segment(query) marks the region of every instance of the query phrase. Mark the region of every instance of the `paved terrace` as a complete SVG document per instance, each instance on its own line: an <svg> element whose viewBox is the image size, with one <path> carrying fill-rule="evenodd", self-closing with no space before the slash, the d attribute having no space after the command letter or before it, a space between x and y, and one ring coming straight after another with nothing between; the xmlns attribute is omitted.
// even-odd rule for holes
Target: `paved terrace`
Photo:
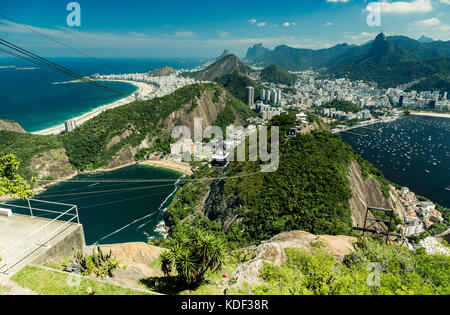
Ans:
<svg viewBox="0 0 450 315"><path fill-rule="evenodd" d="M70 256L72 248L82 248L85 246L82 226L75 223L63 221L53 221L48 219L15 214L10 217L0 215L0 273L8 273L7 261L11 269L9 273L15 273L28 264L33 263L38 264L56 260L66 256Z"/></svg>

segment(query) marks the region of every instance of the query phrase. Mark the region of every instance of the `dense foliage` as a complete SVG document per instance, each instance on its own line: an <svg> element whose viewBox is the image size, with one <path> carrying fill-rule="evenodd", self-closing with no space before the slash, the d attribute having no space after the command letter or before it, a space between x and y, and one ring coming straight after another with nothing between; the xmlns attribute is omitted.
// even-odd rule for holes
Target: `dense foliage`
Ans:
<svg viewBox="0 0 450 315"><path fill-rule="evenodd" d="M30 197L34 194L31 190L31 185L21 177L18 173L20 167L20 163L16 159L15 155L6 155L5 157L0 156L0 197L6 196L10 196L14 198L20 198L25 199Z"/></svg>
<svg viewBox="0 0 450 315"><path fill-rule="evenodd" d="M182 75L186 76L191 77L196 79L200 81L214 81L219 78L225 75L238 71L242 73L248 73L251 69L240 61L239 58L232 54L229 54L218 60L209 66L205 69L195 72L187 72Z"/></svg>
<svg viewBox="0 0 450 315"><path fill-rule="evenodd" d="M162 120L168 116L173 112L179 110L192 103L196 97L200 97L202 92L208 88L214 89L216 87L211 84L194 84L180 89L176 92L164 97L150 100L136 102L106 111L100 115L88 121L80 127L69 133L62 136L62 140L67 151L70 161L77 169L86 170L95 169L107 165L120 150L128 145L135 147L140 145L143 140L148 137L150 139L160 136L164 128ZM116 138L119 141L111 141Z"/></svg>
<svg viewBox="0 0 450 315"><path fill-rule="evenodd" d="M258 98L261 90L263 86L259 84L238 71L234 72L223 76L217 79L216 82L220 84L226 88L231 94L243 102L247 104L247 100L246 87L251 86L255 88L255 97Z"/></svg>
<svg viewBox="0 0 450 315"><path fill-rule="evenodd" d="M277 65L272 65L265 68L261 71L260 78L263 81L278 84L284 84L289 86L293 86L297 80L297 76L294 75Z"/></svg>
<svg viewBox="0 0 450 315"><path fill-rule="evenodd" d="M248 244L269 238L281 232L298 229L320 234L336 234L349 233L352 225L349 202L351 195L347 174L349 164L353 155L352 149L339 138L327 132L315 132L311 134L301 135L288 141L283 138L280 146L281 150L280 165L276 173L259 173L259 163L253 162L231 163L227 170L205 170L202 176L208 178L224 177L229 179L208 182L202 185L198 182L188 183L180 190L167 211L170 224L177 230L177 223L191 215L189 219L184 221L183 225L201 226L224 234L231 243ZM215 221L193 215L200 207L200 201L205 189L210 191L209 197L204 206L207 217ZM280 120L274 123L281 126L281 134L285 133L293 123L292 116L285 115L276 119ZM235 219L231 225L230 220Z"/></svg>
<svg viewBox="0 0 450 315"><path fill-rule="evenodd" d="M352 102L340 100L333 100L332 102L328 103L327 103L322 107L329 108L334 108L339 111L357 113L361 111L361 107L360 107L356 104Z"/></svg>
<svg viewBox="0 0 450 315"><path fill-rule="evenodd" d="M30 167L32 163L33 158L39 156L39 155L54 149L59 149L63 148L62 142L55 136L44 136L8 131L0 131L0 156L4 155L13 154L15 155L20 164L19 174L25 178L29 179L37 175L36 173L31 171Z"/></svg>
<svg viewBox="0 0 450 315"><path fill-rule="evenodd" d="M102 248L97 244L96 248L93 250L92 255L86 255L81 251L77 250L76 252L74 249L74 259L76 263L80 268L81 274L85 276L94 276L102 278L108 277L112 277L115 270L119 268L119 263L115 257L113 256L111 251L107 252L108 253L103 252Z"/></svg>
<svg viewBox="0 0 450 315"><path fill-rule="evenodd" d="M170 276L176 270L176 276L188 287L199 284L206 279L212 274L221 269L225 261L226 255L226 250L224 242L210 233L205 232L200 229L186 231L180 231L171 238L168 245L169 251L162 252L160 256L161 262L161 270L166 276Z"/></svg>
<svg viewBox="0 0 450 315"><path fill-rule="evenodd" d="M440 74L436 74L424 80L408 89L408 91L414 90L417 91L440 91L444 92L446 91L450 91L450 79L448 75ZM449 99L450 95L447 96Z"/></svg>
<svg viewBox="0 0 450 315"><path fill-rule="evenodd" d="M301 250L293 249L285 250L289 261L280 267L267 263L261 271L261 277L267 283L251 288L252 294L299 295L416 295L431 294L448 295L450 291L450 257L437 255L433 256L426 254L424 250L412 251L396 245L387 245L381 241L366 239L358 240L356 251L348 256L342 264L317 244L311 254Z"/></svg>
<svg viewBox="0 0 450 315"><path fill-rule="evenodd" d="M447 76L450 71L450 56L435 58L419 58L402 47L386 39L383 34L377 36L368 53L347 59L335 65L328 70L329 73L339 77L345 76L353 80L361 80L378 83L382 88L395 87L418 79L431 77L434 75L440 75ZM443 90L444 86L433 86L433 89Z"/></svg>

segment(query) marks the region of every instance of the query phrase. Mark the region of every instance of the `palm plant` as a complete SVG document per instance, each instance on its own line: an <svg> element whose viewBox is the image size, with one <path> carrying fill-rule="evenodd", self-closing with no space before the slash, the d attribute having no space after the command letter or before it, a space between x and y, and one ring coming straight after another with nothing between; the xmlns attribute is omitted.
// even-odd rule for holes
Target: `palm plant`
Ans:
<svg viewBox="0 0 450 315"><path fill-rule="evenodd" d="M225 244L222 240L215 238L215 236L202 230L198 229L188 233L183 231L177 232L173 237L169 246L170 252L164 252L160 255L161 263L161 270L167 277L175 270L180 278L188 287L199 283L204 280L210 275L221 269L225 260Z"/></svg>

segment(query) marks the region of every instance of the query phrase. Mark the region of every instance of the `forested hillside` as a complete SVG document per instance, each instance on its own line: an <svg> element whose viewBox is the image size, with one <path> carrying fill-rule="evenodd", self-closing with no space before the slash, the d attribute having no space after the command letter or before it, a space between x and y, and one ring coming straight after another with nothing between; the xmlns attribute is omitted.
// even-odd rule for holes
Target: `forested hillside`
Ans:
<svg viewBox="0 0 450 315"><path fill-rule="evenodd" d="M242 124L255 113L218 84L197 84L186 86L167 96L146 101L138 101L123 106L108 110L88 121L73 131L59 136L41 136L9 131L0 131L0 154L15 154L22 165L21 172L28 177L39 175L39 169L31 170L32 159L44 156L39 160L43 167L47 164L46 157L54 159L56 155L63 155L67 160L66 153L74 170L82 171L119 166L133 161L142 149L151 148L156 144L158 149L170 152L170 133L175 125L182 125L193 126L193 117L201 117L206 125L211 125L216 122L225 127L229 124L237 123ZM48 154L53 150L60 150L55 154Z"/></svg>
<svg viewBox="0 0 450 315"><path fill-rule="evenodd" d="M276 65L271 65L262 70L260 76L261 80L267 82L278 84L284 84L289 86L293 86L295 84L297 77L293 74L290 73L281 67Z"/></svg>
<svg viewBox="0 0 450 315"><path fill-rule="evenodd" d="M195 174L193 178L199 180L186 183L178 193L166 213L166 220L175 231L190 226L201 226L223 234L230 242L239 245L248 245L271 237L279 233L298 229L317 234L346 234L351 232L352 222L349 201L352 195L348 177L349 163L356 157L356 153L338 137L326 131L315 131L309 134L300 135L290 140L282 139L280 145L280 166L276 173L259 173L259 162L231 163L225 171L206 168ZM285 133L295 121L295 117L286 114L273 120L272 124L281 126L281 134ZM207 180L218 177L229 178L221 180Z"/></svg>
<svg viewBox="0 0 450 315"><path fill-rule="evenodd" d="M262 85L254 81L245 75L237 71L232 72L234 73L224 75L215 81L220 84L226 88L231 94L240 100L245 103L247 102L246 91L246 87L251 86L255 88L255 96L258 97L262 88Z"/></svg>

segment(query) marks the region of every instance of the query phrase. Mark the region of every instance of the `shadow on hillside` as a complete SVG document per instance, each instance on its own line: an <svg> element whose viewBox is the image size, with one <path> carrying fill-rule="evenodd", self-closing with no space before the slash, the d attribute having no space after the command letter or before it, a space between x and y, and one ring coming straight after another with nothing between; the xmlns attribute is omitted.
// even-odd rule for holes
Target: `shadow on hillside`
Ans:
<svg viewBox="0 0 450 315"><path fill-rule="evenodd" d="M180 281L178 277L152 277L146 278L140 280L139 282L144 285L150 290L160 293L168 295L176 295L190 288L188 288L185 284Z"/></svg>

